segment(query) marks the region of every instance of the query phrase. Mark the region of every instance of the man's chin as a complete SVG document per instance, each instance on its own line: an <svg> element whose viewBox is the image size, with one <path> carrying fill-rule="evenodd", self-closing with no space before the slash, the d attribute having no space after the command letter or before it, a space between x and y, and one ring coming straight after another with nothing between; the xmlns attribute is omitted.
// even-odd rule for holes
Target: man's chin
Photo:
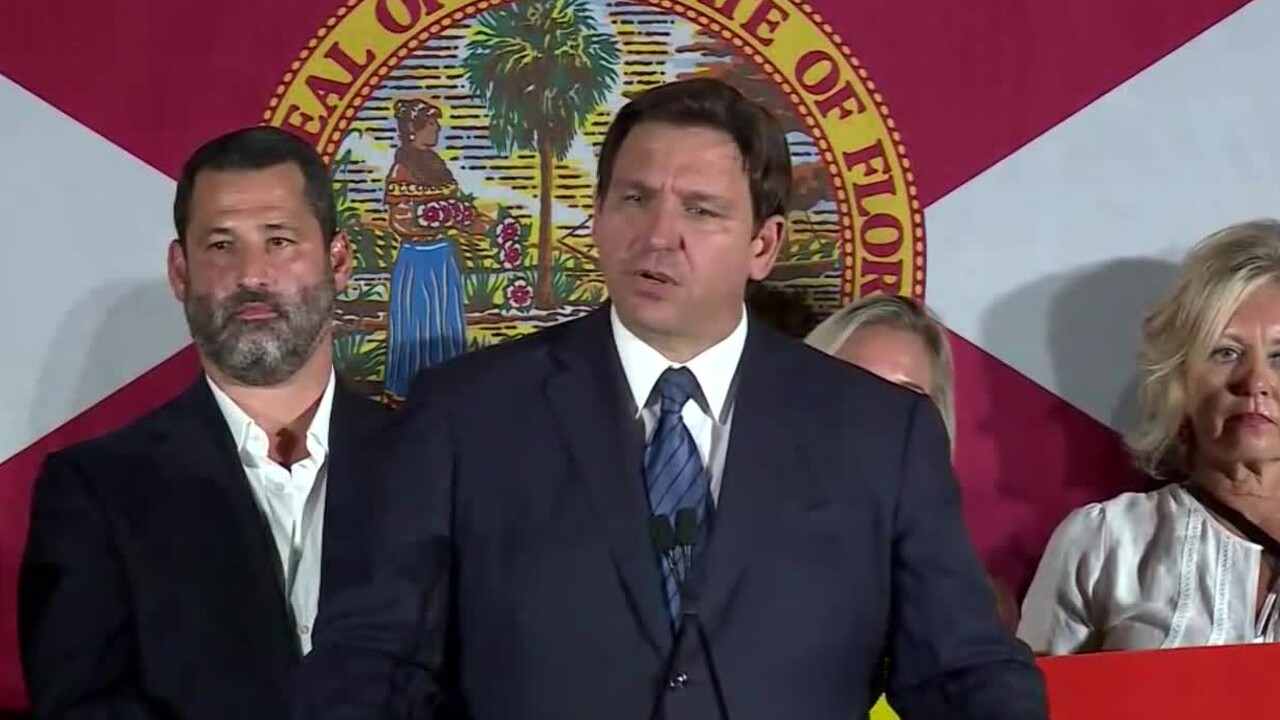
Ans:
<svg viewBox="0 0 1280 720"><path fill-rule="evenodd" d="M296 372L297 368L287 367L286 359L276 354L270 356L258 355L248 357L244 355L216 358L214 364L221 373L244 385L256 387L266 387L279 384L287 380Z"/></svg>
<svg viewBox="0 0 1280 720"><path fill-rule="evenodd" d="M627 328L637 335L643 337L666 337L679 336L684 326L678 313L671 307L659 307L643 306L628 308L629 312L625 312L620 307L619 317Z"/></svg>

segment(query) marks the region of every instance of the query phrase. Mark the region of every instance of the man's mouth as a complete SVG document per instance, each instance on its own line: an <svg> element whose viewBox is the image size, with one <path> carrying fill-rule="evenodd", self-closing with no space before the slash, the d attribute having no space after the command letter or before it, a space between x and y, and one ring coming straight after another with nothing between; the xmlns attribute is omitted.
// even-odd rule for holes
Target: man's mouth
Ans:
<svg viewBox="0 0 1280 720"><path fill-rule="evenodd" d="M235 315L239 319L248 321L274 319L279 315L269 304L260 302L250 302L242 305L236 310Z"/></svg>
<svg viewBox="0 0 1280 720"><path fill-rule="evenodd" d="M650 282L667 285L668 284L675 284L675 279L663 272L651 270L640 270L635 274L643 280Z"/></svg>

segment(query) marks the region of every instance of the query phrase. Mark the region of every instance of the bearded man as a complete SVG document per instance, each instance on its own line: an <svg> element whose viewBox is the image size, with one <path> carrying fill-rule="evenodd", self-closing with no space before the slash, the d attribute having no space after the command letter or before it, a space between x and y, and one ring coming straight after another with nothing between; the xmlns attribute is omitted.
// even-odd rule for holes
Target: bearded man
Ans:
<svg viewBox="0 0 1280 720"><path fill-rule="evenodd" d="M351 255L347 239L336 230L335 205L324 161L303 140L277 128L253 127L223 135L198 148L182 169L174 204L176 236L168 250L168 276L175 296L182 304L204 373L180 397L118 432L49 455L35 486L28 543L21 572L19 606L22 659L35 718L276 720L284 716L293 671L309 648L320 585L322 536L332 554L358 542L363 528L324 526L325 508L345 505L360 491L356 451L387 422L383 407L341 386L332 365L332 320L335 297L350 277Z"/></svg>

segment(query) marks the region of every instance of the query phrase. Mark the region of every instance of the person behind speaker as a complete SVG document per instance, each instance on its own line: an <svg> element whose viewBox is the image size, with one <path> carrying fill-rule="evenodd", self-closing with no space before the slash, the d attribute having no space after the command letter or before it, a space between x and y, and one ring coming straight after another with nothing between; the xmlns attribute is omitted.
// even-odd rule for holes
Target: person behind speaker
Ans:
<svg viewBox="0 0 1280 720"><path fill-rule="evenodd" d="M325 594L315 650L304 663L297 718L379 718L391 711L443 717L444 708L475 720L646 718L655 704L667 720L694 718L849 720L871 708L886 653L892 660L888 694L905 719L1030 719L1047 717L1044 685L1028 651L999 628L992 595L963 528L944 424L931 401L770 330L743 311L746 283L768 276L785 235L791 176L788 141L774 118L725 83L703 79L673 82L640 92L621 109L606 134L598 161L593 233L611 302L586 316L423 372L383 453L379 473L388 495L367 521L385 529L366 581ZM653 516L694 513L693 586L682 595L649 532Z"/></svg>
<svg viewBox="0 0 1280 720"><path fill-rule="evenodd" d="M930 308L911 298L895 295L877 294L862 298L841 308L817 325L805 338L806 343L871 372L884 379L903 385L929 397L936 403L941 414L953 449L956 442L953 367L952 354L945 327ZM1019 607L1013 595L1004 584L991 578L1001 623L1010 634L1017 631Z"/></svg>
<svg viewBox="0 0 1280 720"><path fill-rule="evenodd" d="M18 584L21 657L35 719L110 718L121 720L277 720L287 713L288 683L310 642L321 578L321 546L355 539L360 531L326 522L326 508L341 507L360 491L354 451L384 422L384 408L338 383L332 364L332 323L335 295L348 279L352 263L347 241L335 228L334 202L324 161L305 141L276 128L252 127L218 137L196 149L181 170L173 207L176 237L168 246L169 281L188 323L203 372L180 396L117 432L55 452L46 459L35 484L30 530Z"/></svg>
<svg viewBox="0 0 1280 720"><path fill-rule="evenodd" d="M1135 460L1160 486L1148 493L1128 493L1074 510L1055 528L1025 599L1018 634L1040 654L1062 654L1279 641L1280 522L1280 221L1267 219L1233 224L1206 237L1185 256L1173 286L1143 321L1139 369L1139 422L1128 439Z"/></svg>

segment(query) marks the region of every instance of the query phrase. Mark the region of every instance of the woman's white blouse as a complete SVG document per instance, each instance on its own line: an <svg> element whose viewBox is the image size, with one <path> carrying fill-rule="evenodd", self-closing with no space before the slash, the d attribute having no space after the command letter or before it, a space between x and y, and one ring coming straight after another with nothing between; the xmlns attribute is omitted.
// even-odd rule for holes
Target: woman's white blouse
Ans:
<svg viewBox="0 0 1280 720"><path fill-rule="evenodd" d="M1148 494L1128 493L1072 511L1054 531L1024 602L1017 635L1037 653L1065 654L1103 650L1132 650L1277 641L1276 598L1269 597L1261 613L1255 613L1262 548L1230 532L1176 483Z"/></svg>

